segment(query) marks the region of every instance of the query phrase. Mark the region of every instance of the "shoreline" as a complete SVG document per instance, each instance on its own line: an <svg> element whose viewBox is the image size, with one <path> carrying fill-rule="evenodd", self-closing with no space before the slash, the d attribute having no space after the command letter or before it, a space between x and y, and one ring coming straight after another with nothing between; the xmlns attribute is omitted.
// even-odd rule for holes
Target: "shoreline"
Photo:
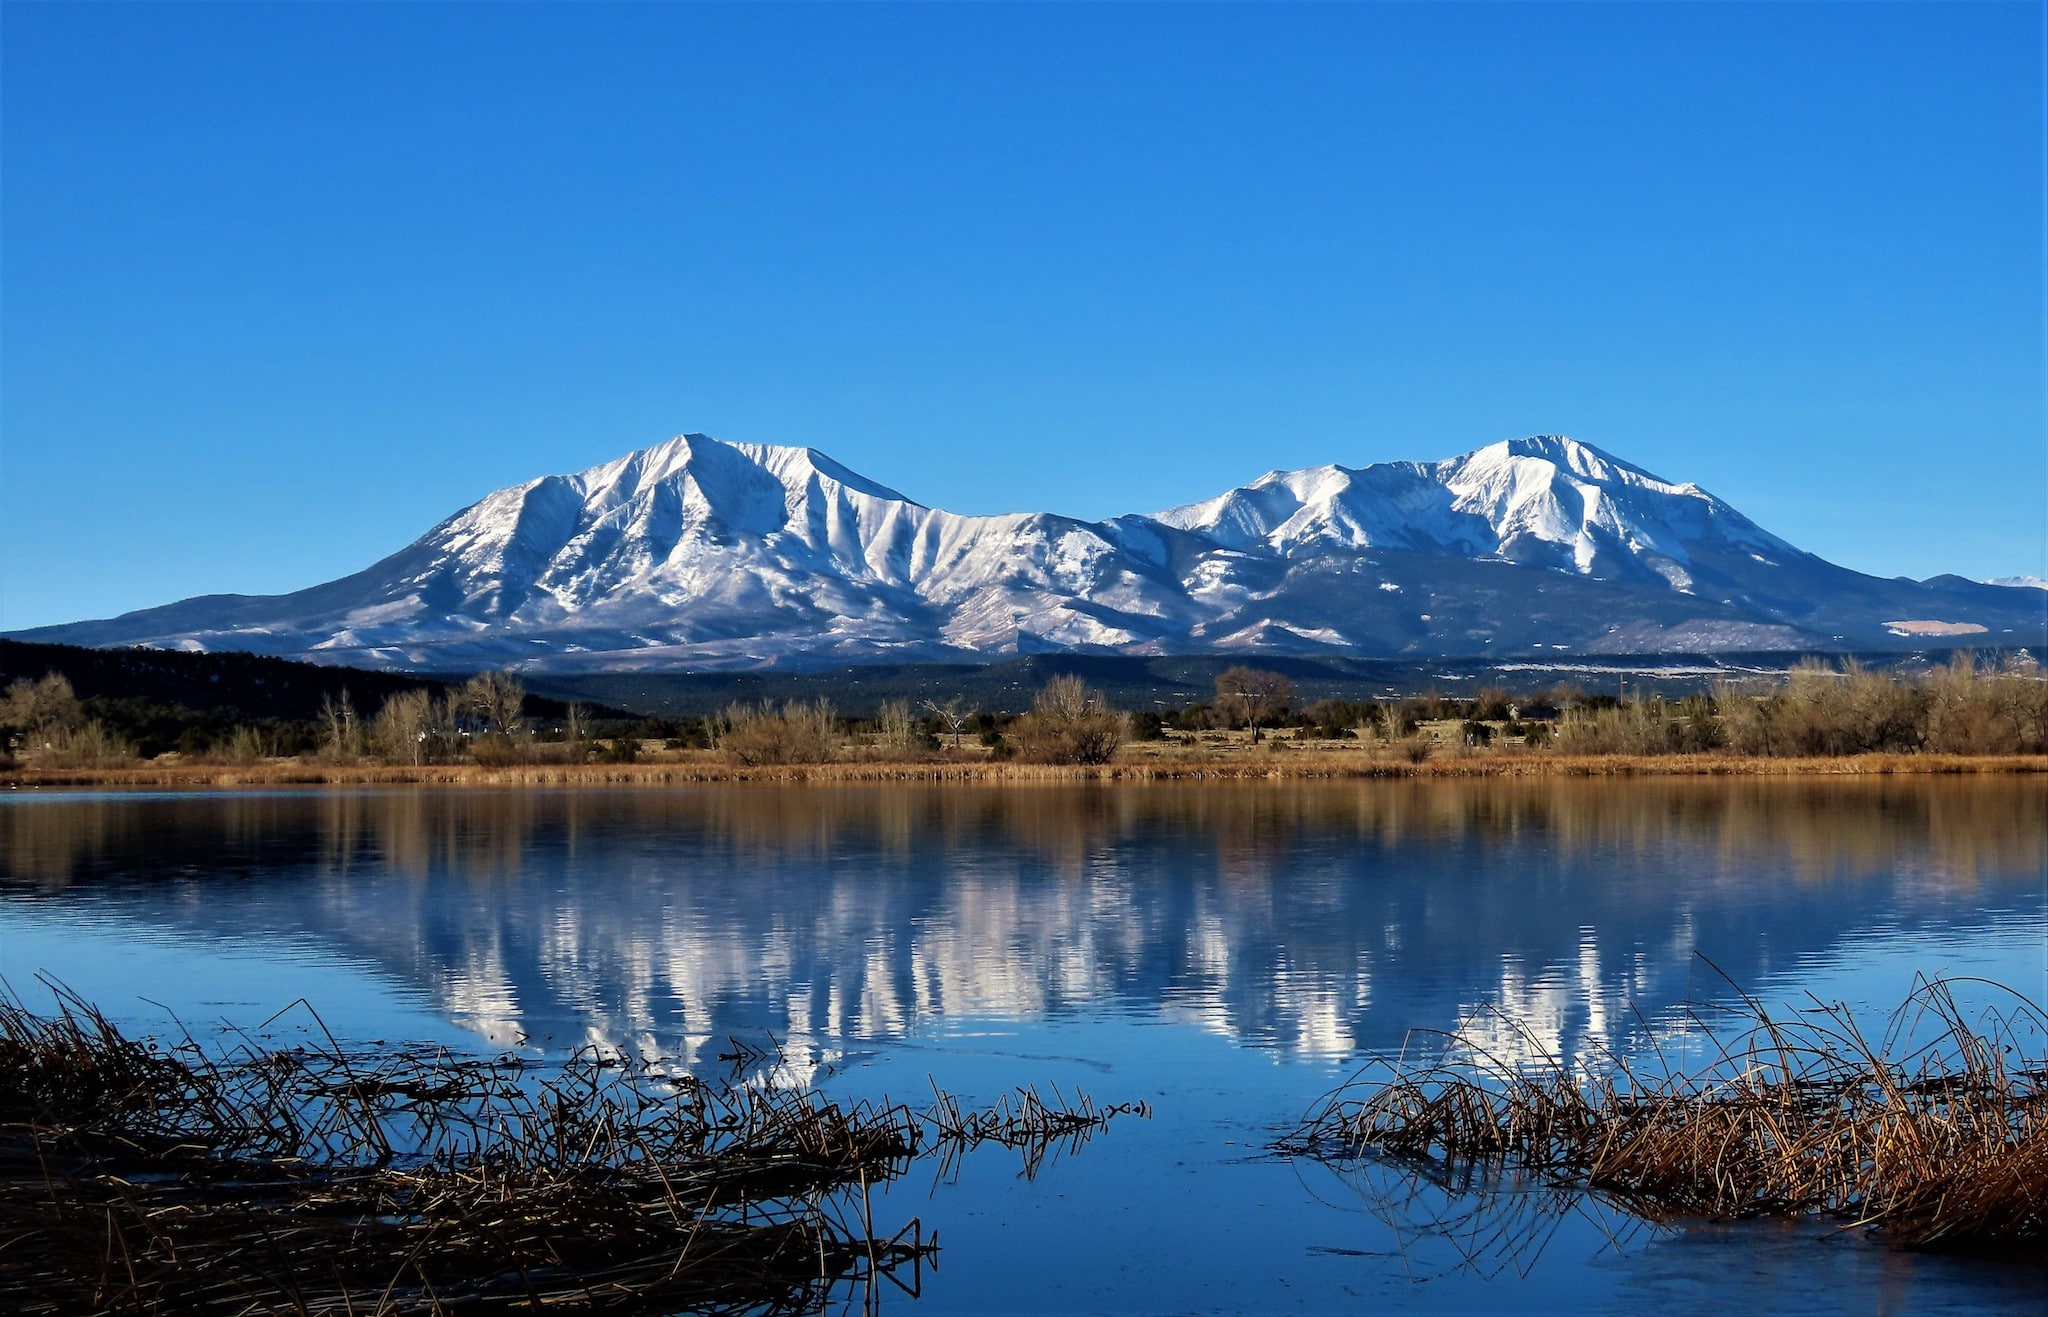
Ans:
<svg viewBox="0 0 2048 1317"><path fill-rule="evenodd" d="M732 784L819 785L893 784L986 786L1087 783L1216 783L1519 778L1837 777L2013 776L2048 773L2048 755L1926 755L1922 754L1787 758L1694 754L1646 756L1479 752L1414 762L1369 753L1206 756L1132 758L1100 765L1046 765L987 760L852 760L813 764L748 767L705 759L617 764L429 765L425 766L345 765L285 761L239 765L201 763L65 769L18 768L0 771L0 791L73 788L219 789L223 788L411 786L441 787L680 786Z"/></svg>

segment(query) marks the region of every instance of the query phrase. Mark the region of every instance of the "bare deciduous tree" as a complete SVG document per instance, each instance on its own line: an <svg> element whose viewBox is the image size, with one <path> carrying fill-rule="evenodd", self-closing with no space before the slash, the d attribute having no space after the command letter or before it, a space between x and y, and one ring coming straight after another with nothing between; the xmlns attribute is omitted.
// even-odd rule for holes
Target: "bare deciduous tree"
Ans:
<svg viewBox="0 0 2048 1317"><path fill-rule="evenodd" d="M339 762L345 762L359 756L363 748L363 732L348 690L344 688L338 702L331 696L323 696L320 719L323 730L323 750L331 758Z"/></svg>
<svg viewBox="0 0 2048 1317"><path fill-rule="evenodd" d="M877 720L878 739L884 748L904 754L913 749L922 738L914 723L908 700L899 699L884 702L880 707Z"/></svg>
<svg viewBox="0 0 2048 1317"><path fill-rule="evenodd" d="M924 706L928 713L938 720L952 738L954 750L960 749L961 737L972 716L961 711L961 698L955 697L942 706L935 701L927 699Z"/></svg>
<svg viewBox="0 0 2048 1317"><path fill-rule="evenodd" d="M524 688L514 675L506 671L491 671L478 674L463 685L458 698L463 716L472 719L482 731L510 737L525 729L522 712L525 696Z"/></svg>
<svg viewBox="0 0 2048 1317"><path fill-rule="evenodd" d="M381 754L390 759L407 761L416 766L435 758L450 729L451 723L446 702L436 698L425 688L399 692L385 701L372 725L372 739Z"/></svg>
<svg viewBox="0 0 2048 1317"><path fill-rule="evenodd" d="M1217 705L1233 717L1242 717L1252 728L1254 746L1261 740L1261 726L1286 708L1293 696L1292 684L1283 674L1242 666L1233 666L1216 677Z"/></svg>

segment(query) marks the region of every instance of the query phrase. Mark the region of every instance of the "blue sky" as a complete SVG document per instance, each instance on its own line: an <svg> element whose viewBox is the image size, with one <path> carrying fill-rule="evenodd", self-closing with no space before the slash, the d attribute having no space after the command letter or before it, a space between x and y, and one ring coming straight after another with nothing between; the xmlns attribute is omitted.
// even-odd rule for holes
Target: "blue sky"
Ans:
<svg viewBox="0 0 2048 1317"><path fill-rule="evenodd" d="M0 629L101 616L199 593L287 591L360 568L496 486L586 466L683 431L814 446L926 503L971 513L1040 508L1095 518L1203 498L1277 467L1447 456L1520 433L1567 432L1675 479L1693 479L1807 549L1877 575L2043 573L2048 477L2042 391L2042 11L2036 4L1133 6L8 5L4 9L0 432Z"/></svg>

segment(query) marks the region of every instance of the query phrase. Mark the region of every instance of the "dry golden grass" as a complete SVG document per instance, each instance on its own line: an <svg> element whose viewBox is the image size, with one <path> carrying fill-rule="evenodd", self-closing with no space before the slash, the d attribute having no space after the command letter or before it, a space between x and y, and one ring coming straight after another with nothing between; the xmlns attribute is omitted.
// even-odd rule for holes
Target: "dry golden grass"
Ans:
<svg viewBox="0 0 2048 1317"><path fill-rule="evenodd" d="M584 1049L558 1068L421 1053L347 1055L337 1048L169 1047L126 1037L87 1004L68 999L48 1018L0 997L0 1309L16 1313L295 1313L307 1317L439 1317L518 1310L637 1313L825 1312L842 1295L933 1261L937 1244L915 1220L888 1237L875 1232L868 1191L935 1157L942 1170L985 1143L1018 1151L1027 1174L1100 1133L1118 1115L1149 1116L1142 1103L1107 1106L1024 1088L987 1111L968 1108L938 1089L926 1113L891 1104L842 1106L811 1089L775 1086L776 1052L733 1043L726 1082L663 1074L620 1054Z"/></svg>
<svg viewBox="0 0 2048 1317"><path fill-rule="evenodd" d="M1509 1170L1537 1171L1556 1186L1589 1190L1647 1219L1823 1216L1915 1248L2002 1252L2040 1258L2048 1249L2048 1074L2038 1050L2048 1019L2019 993L1977 1020L1965 1012L1950 981L1924 982L1876 1036L1840 1005L1776 1017L1750 1002L1733 1029L1705 1029L1711 1059L1693 1073L1638 1072L1618 1058L1590 1071L1555 1058L1510 1060L1449 1037L1446 1061L1381 1062L1336 1092L1279 1146L1287 1153L1338 1162L1370 1154L1403 1162L1439 1184L1478 1184Z"/></svg>
<svg viewBox="0 0 2048 1317"><path fill-rule="evenodd" d="M1279 751L1128 747L1111 763L1096 765L1025 764L982 757L843 760L819 764L742 766L709 754L627 764L430 765L422 766L339 765L287 759L238 764L156 762L101 768L17 768L0 772L0 787L203 788L412 785L457 787L666 786L723 783L960 783L986 785L1043 783L1574 777L1848 777L2048 773L2048 756L1900 754L1786 758L1726 754L1572 755L1514 748L1449 751L1415 763L1392 749L1298 749L1288 743Z"/></svg>
<svg viewBox="0 0 2048 1317"><path fill-rule="evenodd" d="M649 1082L615 1056L582 1054L555 1076L529 1079L518 1062L465 1062L439 1055L351 1058L332 1051L244 1050L220 1056L130 1040L81 1002L47 1019L0 1000L0 1308L16 1313L375 1314L428 1317L519 1307L637 1312L821 1309L836 1284L930 1259L920 1232L879 1239L860 1214L866 1185L900 1176L920 1150L921 1131L903 1108L841 1108L811 1093Z"/></svg>

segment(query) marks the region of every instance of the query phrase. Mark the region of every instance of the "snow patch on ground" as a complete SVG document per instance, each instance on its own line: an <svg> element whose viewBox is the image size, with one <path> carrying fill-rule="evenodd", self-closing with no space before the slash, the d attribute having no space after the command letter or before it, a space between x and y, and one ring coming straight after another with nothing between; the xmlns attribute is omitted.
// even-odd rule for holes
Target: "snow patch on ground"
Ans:
<svg viewBox="0 0 2048 1317"><path fill-rule="evenodd" d="M1899 620L1883 623L1892 635L1903 637L1954 636L1986 633L1989 628L1979 623L1936 620Z"/></svg>

